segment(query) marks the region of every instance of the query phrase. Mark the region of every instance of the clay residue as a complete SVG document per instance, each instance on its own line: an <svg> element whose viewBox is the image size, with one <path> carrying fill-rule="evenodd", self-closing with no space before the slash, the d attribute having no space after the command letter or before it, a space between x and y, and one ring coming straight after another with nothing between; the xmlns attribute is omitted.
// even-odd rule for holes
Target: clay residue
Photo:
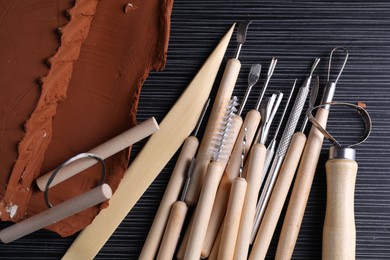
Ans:
<svg viewBox="0 0 390 260"><path fill-rule="evenodd" d="M6 195L3 199L3 207L12 202L18 206L18 211L12 220L17 221L26 216L33 215L46 209L42 193L35 187L33 180L51 170L69 158L81 152L85 152L135 125L139 91L150 70L160 70L164 67L168 42L170 12L172 5L172 0L131 1L138 8L126 14L123 8L129 1L99 0L94 17L89 8L87 12L75 12L85 19L93 18L87 37L84 42L83 32L88 32L88 25L80 20L75 27L71 26L75 13L70 12L72 19L68 25L62 27L61 46L56 56L50 59L51 69L47 77L43 78L42 93L35 110L27 124L27 132L19 147L19 157L14 167L11 180L8 186ZM57 204L69 198L85 192L95 186L100 177L100 169L97 165L49 190L51 204ZM86 226L101 209L97 206L52 225L48 228L64 236L72 234ZM107 182L115 191L128 164L129 150L127 149L105 160L107 167ZM61 56L60 50L66 45L80 43L81 47L79 52L71 48ZM2 218L7 214L3 209Z"/></svg>

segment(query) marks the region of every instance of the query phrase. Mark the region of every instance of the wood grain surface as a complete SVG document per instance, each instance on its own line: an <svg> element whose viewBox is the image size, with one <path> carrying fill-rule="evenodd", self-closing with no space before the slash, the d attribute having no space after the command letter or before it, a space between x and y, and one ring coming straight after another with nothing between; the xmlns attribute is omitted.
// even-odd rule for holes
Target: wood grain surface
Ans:
<svg viewBox="0 0 390 260"><path fill-rule="evenodd" d="M278 62L265 97L278 90L288 93L296 77L300 85L308 74L315 56L322 59L315 73L320 76L320 97L326 80L328 59L331 49L341 45L349 50L350 58L336 88L334 100L354 103L358 101L365 102L373 121L373 131L368 141L356 148L359 167L355 189L356 259L389 259L390 255L390 146L390 113L388 109L390 98L390 1L275 1L251 0L245 1L219 0L207 1L176 0L173 8L168 58L165 71L151 73L144 85L140 98L137 120L141 122L152 116L160 122L189 83L218 42L233 22L249 19L255 20L249 27L247 40L242 49L240 57L242 67L234 94L243 98L247 84L247 77L252 63L261 63L264 69L258 84L254 87L243 114L254 107L271 58L276 57ZM145 240L177 158L178 152L156 179L97 256L96 259L137 259ZM325 141L321 154L305 214L294 253L292 259L321 259L322 231L325 212L326 189L325 164L329 142ZM60 259L77 236L62 238L50 231L40 231L7 245L0 244L0 259ZM342 113L331 113L328 123L330 131L347 142L357 139L361 133L359 124L355 124L356 118L351 119L344 117ZM266 259L273 259L284 214L284 209ZM233 41L229 46L223 67L228 59L233 57L236 47ZM133 146L132 155L133 160L145 142L140 142ZM223 72L221 68L215 87L217 87ZM0 223L0 228L5 228L10 223ZM271 137L275 129L275 123L270 130ZM201 133L205 126L205 121L201 128ZM214 87L212 95L217 93ZM276 119L281 118L278 112Z"/></svg>

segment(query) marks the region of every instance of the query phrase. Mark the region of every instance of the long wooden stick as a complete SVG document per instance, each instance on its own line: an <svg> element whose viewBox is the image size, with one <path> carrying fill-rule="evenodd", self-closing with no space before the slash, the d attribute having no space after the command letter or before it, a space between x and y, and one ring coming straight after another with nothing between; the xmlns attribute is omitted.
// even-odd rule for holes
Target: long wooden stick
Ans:
<svg viewBox="0 0 390 260"><path fill-rule="evenodd" d="M73 198L35 215L0 231L0 240L5 243L9 243L15 240L52 224L63 219L102 202L110 198L112 194L111 187L107 184L103 184L85 193Z"/></svg>
<svg viewBox="0 0 390 260"><path fill-rule="evenodd" d="M310 191L323 142L323 135L316 127L312 126L301 160L296 177L291 196L289 202L277 248L275 259L277 260L284 259L291 259L299 232ZM329 110L320 108L317 112L316 119L325 129L326 126Z"/></svg>
<svg viewBox="0 0 390 260"><path fill-rule="evenodd" d="M195 155L198 145L198 139L193 136L189 136L184 143L180 154L167 186L159 207L140 255L138 259L154 259L157 253L164 231L166 224L168 220L172 205L177 201L187 175L188 170L192 159Z"/></svg>
<svg viewBox="0 0 390 260"><path fill-rule="evenodd" d="M293 136L281 168L270 199L265 212L250 254L250 260L257 260L264 259L273 236L275 230L292 182L306 141L306 136L301 132L296 132Z"/></svg>
<svg viewBox="0 0 390 260"><path fill-rule="evenodd" d="M154 117L147 120L109 140L87 152L93 154L94 154L103 159L105 159L114 154L122 150L143 139L157 131L159 127ZM56 176L51 183L49 187L52 187L58 184L84 170L88 168L97 163L97 161L89 158L84 158L86 159L78 160L62 168L61 173ZM47 183L50 177L55 170L53 170L48 173L38 178L36 182L40 190L44 191Z"/></svg>
<svg viewBox="0 0 390 260"><path fill-rule="evenodd" d="M185 138L189 136L196 124L206 101L209 95L215 78L232 34L234 25L226 34L187 88L161 123L160 130L153 135L151 137L125 173L123 178L113 196L108 207L100 212L91 224L81 232L62 259L93 259L126 216L138 200L182 144Z"/></svg>

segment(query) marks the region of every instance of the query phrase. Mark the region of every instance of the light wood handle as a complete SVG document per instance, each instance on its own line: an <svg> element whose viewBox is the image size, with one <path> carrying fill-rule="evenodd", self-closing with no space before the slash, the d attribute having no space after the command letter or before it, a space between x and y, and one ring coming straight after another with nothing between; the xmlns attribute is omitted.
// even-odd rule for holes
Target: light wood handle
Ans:
<svg viewBox="0 0 390 260"><path fill-rule="evenodd" d="M85 193L73 198L35 215L0 231L0 240L4 243L9 243L13 241L38 230L46 227L65 218L84 210L111 198L112 194L112 190L108 184L103 184Z"/></svg>
<svg viewBox="0 0 390 260"><path fill-rule="evenodd" d="M185 233L181 242L178 251L177 249L176 258L178 260L183 260L184 258L185 251L187 246L191 230L193 223L194 218L194 214L191 215L190 221L186 229Z"/></svg>
<svg viewBox="0 0 390 260"><path fill-rule="evenodd" d="M323 142L323 135L316 127L312 126L307 141L296 176L291 196L289 202L277 248L275 259L277 260L284 259L288 260L291 259L299 232L310 191L314 176ZM329 111L325 109L319 108L316 115L316 119L325 129L329 112Z"/></svg>
<svg viewBox="0 0 390 260"><path fill-rule="evenodd" d="M298 165L300 158L306 142L306 136L301 132L297 132L293 136L281 168L271 196L259 228L250 256L249 260L257 260L264 259L268 250L270 244L286 199Z"/></svg>
<svg viewBox="0 0 390 260"><path fill-rule="evenodd" d="M202 250L202 258L205 258L209 256L211 250L225 214L232 182L238 175L241 162L241 156L243 149L243 138L245 133L244 129L247 128L246 139L246 144L245 151L249 151L252 142L261 119L260 113L256 110L251 110L246 114L244 122L242 124L240 132L238 136L230 158L218 189L209 224L207 230L205 239Z"/></svg>
<svg viewBox="0 0 390 260"><path fill-rule="evenodd" d="M118 152L147 137L157 131L159 128L158 124L153 116L147 120L137 125L113 138L87 152L93 154L94 154L103 159L105 159ZM92 166L98 162L94 159L88 158L83 158L72 163L62 168L61 173L56 176L51 183L49 187L52 187L60 183L82 171ZM55 170L55 169L45 174L37 179L36 182L40 190L43 191L45 190L47 183L50 177Z"/></svg>
<svg viewBox="0 0 390 260"><path fill-rule="evenodd" d="M358 165L355 160L341 159L332 159L326 162L327 194L326 211L323 232L323 237L322 260L351 260L355 259L355 245L356 235L354 213L354 194L356 177Z"/></svg>
<svg viewBox="0 0 390 260"><path fill-rule="evenodd" d="M218 186L222 176L224 169L223 165L218 162L210 162L207 170L204 183L195 212L194 219L185 253L184 259L189 260L199 260L208 224L216 194Z"/></svg>
<svg viewBox="0 0 390 260"><path fill-rule="evenodd" d="M167 186L159 207L140 255L138 259L149 260L155 259L164 231L173 202L177 201L185 181L192 159L195 155L199 144L198 139L193 136L189 136L185 141Z"/></svg>
<svg viewBox="0 0 390 260"><path fill-rule="evenodd" d="M252 148L244 169L246 173L247 184L247 188L245 196L245 200L242 212L239 229L235 251L234 255L234 259L247 259L250 242L251 231L252 231L255 213L257 200L259 194L260 186L260 182L262 178L265 158L266 152L266 147L262 144L256 143Z"/></svg>
<svg viewBox="0 0 390 260"><path fill-rule="evenodd" d="M157 257L157 260L173 259L176 247L179 239L183 224L185 220L188 208L186 204L181 201L176 201L172 206L171 213L169 217L168 221L160 247Z"/></svg>
<svg viewBox="0 0 390 260"><path fill-rule="evenodd" d="M213 105L200 147L196 159L196 164L185 200L186 204L191 206L195 205L198 199L208 164L210 160L208 153L209 146L212 139L212 136L217 130L219 120L224 114L223 108L225 108L227 103L230 99L241 67L240 61L236 59L230 59L227 64Z"/></svg>
<svg viewBox="0 0 390 260"><path fill-rule="evenodd" d="M222 233L224 224L224 220L219 230L211 251L208 258L206 259L211 260L217 260L219 251L219 248L221 243Z"/></svg>
<svg viewBox="0 0 390 260"><path fill-rule="evenodd" d="M237 236L241 215L244 202L247 184L246 179L238 177L233 182L231 188L228 205L226 213L218 255L218 259L223 260L228 260L233 259L234 252Z"/></svg>

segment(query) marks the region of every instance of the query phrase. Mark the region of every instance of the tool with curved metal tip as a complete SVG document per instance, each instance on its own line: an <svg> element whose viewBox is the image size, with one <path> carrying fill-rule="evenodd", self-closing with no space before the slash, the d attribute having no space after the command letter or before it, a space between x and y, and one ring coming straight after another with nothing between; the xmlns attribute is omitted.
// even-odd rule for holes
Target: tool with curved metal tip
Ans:
<svg viewBox="0 0 390 260"><path fill-rule="evenodd" d="M303 150L306 142L306 136L304 133L304 127L302 127L300 132L295 133L292 138L288 149L273 190L262 220L261 222L257 222L251 235L255 235L256 229L256 225L260 224L251 252L249 260L253 260L264 259L268 250L270 244L280 216L296 171ZM319 86L319 81L317 76L314 86L312 87L309 102L309 110L313 107L316 100ZM302 124L306 126L306 123Z"/></svg>
<svg viewBox="0 0 390 260"><path fill-rule="evenodd" d="M275 259L290 259L292 256L299 232L314 176L323 142L323 135L317 128L312 126L311 130L309 134L297 173L288 206L277 248ZM329 60L328 73L328 81L325 86L323 97L321 103L327 103L332 101L336 86L348 58L348 51L342 47L337 47L331 51ZM330 81L330 74L332 57L335 51L342 50L345 54L344 61L335 82ZM316 119L322 127L326 127L329 111L329 107L322 108L318 108L316 115Z"/></svg>
<svg viewBox="0 0 390 260"><path fill-rule="evenodd" d="M240 23L238 27L237 32L237 42L238 44L235 58L230 59L227 64L219 87L214 102L209 118L196 159L196 164L192 179L185 200L188 205L192 206L196 204L200 193L207 166L211 158L207 153L208 148L212 137L212 133L216 131L218 121L221 116L223 116L223 108L230 99L232 95L238 76L241 67L241 63L238 59L242 45L245 43L247 31L250 21Z"/></svg>
<svg viewBox="0 0 390 260"><path fill-rule="evenodd" d="M273 57L270 63L267 73L266 81L264 82L261 94L260 94L255 107L256 110L259 110L260 106L261 103L270 80L272 76L278 60Z"/></svg>
<svg viewBox="0 0 390 260"><path fill-rule="evenodd" d="M234 24L221 40L187 88L176 102L160 124L160 130L153 135L151 137L126 171L118 187L110 200L109 206L101 211L95 218L92 223L81 232L63 257L63 259L93 259L139 199L145 191L180 147L185 139L190 135L196 124L203 108L203 105L208 98L220 65L234 29Z"/></svg>
<svg viewBox="0 0 390 260"><path fill-rule="evenodd" d="M260 76L261 69L261 65L259 64L253 64L248 75L248 86L246 92L242 101L240 107L238 111L238 115L241 115L246 104L248 98L253 86L256 84Z"/></svg>
<svg viewBox="0 0 390 260"><path fill-rule="evenodd" d="M251 109L246 115L236 142L233 149L232 153L218 189L210 220L203 245L201 258L205 258L208 257L214 244L218 232L222 227L223 220L227 206L232 183L239 173L241 159L243 148L246 152L249 150L260 121L260 115L258 111ZM248 87L238 113L242 112L248 96L253 86L258 79L261 66L258 64L253 64L248 76ZM246 137L245 148L241 141L245 135Z"/></svg>

